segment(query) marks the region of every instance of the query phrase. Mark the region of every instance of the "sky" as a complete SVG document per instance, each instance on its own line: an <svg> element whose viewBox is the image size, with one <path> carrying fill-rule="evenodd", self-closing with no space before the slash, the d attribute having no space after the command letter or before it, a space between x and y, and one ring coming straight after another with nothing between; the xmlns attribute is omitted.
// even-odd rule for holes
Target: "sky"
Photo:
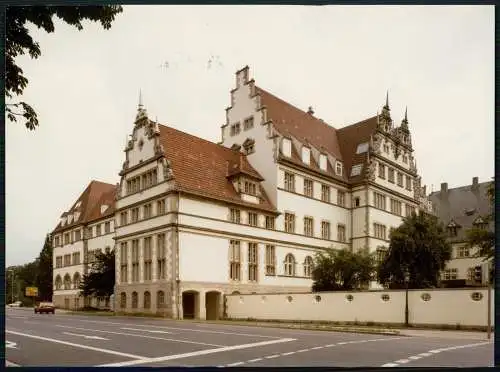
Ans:
<svg viewBox="0 0 500 372"><path fill-rule="evenodd" d="M29 25L30 34L40 45L42 54L36 61L25 55L16 59L30 83L21 98L37 110L40 127L31 133L21 123L6 123L6 265L27 263L39 255L46 234L57 225L60 215L70 208L92 179L115 184L123 162L126 135L132 132L140 88L150 117L170 126L215 142L220 140L220 127L225 121L225 109L230 103L230 91L235 85L235 72L247 64L256 84L304 110L312 105L316 116L339 128L375 115L382 107L388 90L392 117L396 125L400 124L406 105L419 172L428 191L439 189L441 181L452 187L470 184L476 175L482 183L494 177L494 6L381 6L125 6L108 32L98 24L85 23L83 32L57 21L55 33L48 34Z"/></svg>

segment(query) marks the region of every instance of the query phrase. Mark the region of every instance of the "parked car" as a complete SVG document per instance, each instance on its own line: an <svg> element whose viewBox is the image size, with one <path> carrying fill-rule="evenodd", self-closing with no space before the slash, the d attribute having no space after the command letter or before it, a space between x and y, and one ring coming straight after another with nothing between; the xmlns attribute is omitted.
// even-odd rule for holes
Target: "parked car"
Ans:
<svg viewBox="0 0 500 372"><path fill-rule="evenodd" d="M14 302L10 304L6 305L9 307L20 307L22 306L22 302L21 301L17 301L15 302Z"/></svg>
<svg viewBox="0 0 500 372"><path fill-rule="evenodd" d="M34 310L35 314L37 314L50 313L55 314L55 307L53 303L49 302L41 302L36 306Z"/></svg>

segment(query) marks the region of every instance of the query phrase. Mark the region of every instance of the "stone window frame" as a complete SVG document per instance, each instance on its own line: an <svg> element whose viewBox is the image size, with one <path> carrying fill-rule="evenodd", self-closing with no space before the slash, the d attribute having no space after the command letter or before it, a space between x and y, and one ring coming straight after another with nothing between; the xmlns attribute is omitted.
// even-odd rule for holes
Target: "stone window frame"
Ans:
<svg viewBox="0 0 500 372"><path fill-rule="evenodd" d="M287 276L296 276L296 262L297 262L293 254L292 253L288 253L285 257L284 262L283 260L284 268L284 275Z"/></svg>

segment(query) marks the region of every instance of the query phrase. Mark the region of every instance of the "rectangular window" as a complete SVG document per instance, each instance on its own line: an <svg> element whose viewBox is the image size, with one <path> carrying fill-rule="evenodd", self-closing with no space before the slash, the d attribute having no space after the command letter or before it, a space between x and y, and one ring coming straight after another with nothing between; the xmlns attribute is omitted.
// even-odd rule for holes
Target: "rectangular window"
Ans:
<svg viewBox="0 0 500 372"><path fill-rule="evenodd" d="M401 187L403 187L403 174L399 172L397 174L397 185Z"/></svg>
<svg viewBox="0 0 500 372"><path fill-rule="evenodd" d="M380 163L378 163L378 174L379 178L384 179L385 179L386 175L385 177L385 165Z"/></svg>
<svg viewBox="0 0 500 372"><path fill-rule="evenodd" d="M395 173L394 169L390 168L388 168L388 181L392 183L394 183L395 182L394 177L394 173Z"/></svg>
<svg viewBox="0 0 500 372"><path fill-rule="evenodd" d="M294 174L287 172L285 172L285 182L284 187L285 185L285 190L288 191L295 192L295 179Z"/></svg>
<svg viewBox="0 0 500 372"><path fill-rule="evenodd" d="M308 179L304 179L304 195L312 198L314 194L313 186L314 184L312 180Z"/></svg>
<svg viewBox="0 0 500 372"><path fill-rule="evenodd" d="M321 188L321 200L325 202L330 202L330 187L327 185L322 185Z"/></svg>
<svg viewBox="0 0 500 372"><path fill-rule="evenodd" d="M402 203L399 201L392 199L391 200L391 212L400 216L402 215Z"/></svg>
<svg viewBox="0 0 500 372"><path fill-rule="evenodd" d="M80 241L81 239L81 230L77 230L74 232L75 238L74 236L75 240L76 241Z"/></svg>
<svg viewBox="0 0 500 372"><path fill-rule="evenodd" d="M258 280L258 247L257 243L248 243L248 280L251 282L257 282Z"/></svg>
<svg viewBox="0 0 500 372"><path fill-rule="evenodd" d="M285 213L285 232L294 233L295 231L295 215L291 213Z"/></svg>
<svg viewBox="0 0 500 372"><path fill-rule="evenodd" d="M276 263L275 250L275 246L271 245L266 245L266 255L265 259L266 271L266 275L276 275Z"/></svg>
<svg viewBox="0 0 500 372"><path fill-rule="evenodd" d="M231 208L230 211L230 221L234 223L240 223L240 210Z"/></svg>
<svg viewBox="0 0 500 372"><path fill-rule="evenodd" d="M376 253L376 263L379 265L383 262L387 253L387 249L377 248Z"/></svg>
<svg viewBox="0 0 500 372"><path fill-rule="evenodd" d="M248 225L253 226L258 226L258 214L253 212L248 212Z"/></svg>
<svg viewBox="0 0 500 372"><path fill-rule="evenodd" d="M411 176L406 176L406 188L408 191L412 191L412 180Z"/></svg>
<svg viewBox="0 0 500 372"><path fill-rule="evenodd" d="M70 243L70 237L69 233L65 233L64 236L64 244L66 245Z"/></svg>
<svg viewBox="0 0 500 372"><path fill-rule="evenodd" d="M71 254L68 254L64 255L64 266L70 266L71 264Z"/></svg>
<svg viewBox="0 0 500 372"><path fill-rule="evenodd" d="M144 260L144 281L148 281L152 280L152 238L147 236L144 240L143 254Z"/></svg>
<svg viewBox="0 0 500 372"><path fill-rule="evenodd" d="M447 269L443 271L442 275L442 279L445 280L456 280L458 277L458 269L454 268L450 269Z"/></svg>
<svg viewBox="0 0 500 372"><path fill-rule="evenodd" d="M345 196L345 192L343 191L338 190L337 193L337 204L340 206L345 206L345 200L346 200Z"/></svg>
<svg viewBox="0 0 500 372"><path fill-rule="evenodd" d="M79 265L80 263L80 252L76 252L72 254L73 265Z"/></svg>
<svg viewBox="0 0 500 372"><path fill-rule="evenodd" d="M330 229L330 222L326 221L322 221L321 226L321 230L322 238L328 240L330 240L331 236Z"/></svg>
<svg viewBox="0 0 500 372"><path fill-rule="evenodd" d="M345 242L346 240L346 235L345 226L341 224L338 224L337 236L337 240L341 242Z"/></svg>
<svg viewBox="0 0 500 372"><path fill-rule="evenodd" d="M124 283L128 282L128 243L126 242L121 242L120 245L120 279L122 283Z"/></svg>
<svg viewBox="0 0 500 372"><path fill-rule="evenodd" d="M54 246L56 246L56 247L60 245L60 237L58 236L57 235L54 239Z"/></svg>
<svg viewBox="0 0 500 372"><path fill-rule="evenodd" d="M166 203L164 198L163 200L161 200L157 201L157 215L162 215L166 213L166 209L165 207Z"/></svg>
<svg viewBox="0 0 500 372"><path fill-rule="evenodd" d="M256 189L256 185L254 182L246 181L244 183L244 192L247 194L256 196L255 195L257 194Z"/></svg>
<svg viewBox="0 0 500 372"><path fill-rule="evenodd" d="M411 215L416 213L416 208L413 206L406 204L405 208L406 214L407 217L411 216Z"/></svg>
<svg viewBox="0 0 500 372"><path fill-rule="evenodd" d="M56 268L62 268L63 266L63 258L62 256L58 256L57 258L56 256Z"/></svg>
<svg viewBox="0 0 500 372"><path fill-rule="evenodd" d="M374 199L374 206L377 208L384 210L386 210L386 196L377 192L375 192L373 193Z"/></svg>
<svg viewBox="0 0 500 372"><path fill-rule="evenodd" d="M465 246L461 246L463 247L458 247L456 251L456 257L459 258L463 258L470 257L470 251L469 247Z"/></svg>
<svg viewBox="0 0 500 372"><path fill-rule="evenodd" d="M309 217L304 217L304 235L308 236L312 236L314 235L313 222L313 218Z"/></svg>
<svg viewBox="0 0 500 372"><path fill-rule="evenodd" d="M105 233L108 234L109 234L111 230L110 224L109 220L108 222L105 222L104 227Z"/></svg>
<svg viewBox="0 0 500 372"><path fill-rule="evenodd" d="M244 120L244 130L247 130L253 128L254 124L254 118L252 117L250 117Z"/></svg>
<svg viewBox="0 0 500 372"><path fill-rule="evenodd" d="M139 280L139 241L138 239L134 239L133 241L132 239L132 281L134 282L138 282Z"/></svg>
<svg viewBox="0 0 500 372"><path fill-rule="evenodd" d="M125 211L120 213L120 225L123 226L127 224L128 222L128 215L127 211Z"/></svg>
<svg viewBox="0 0 500 372"><path fill-rule="evenodd" d="M265 216L265 225L266 229L274 230L275 228L275 217L273 216Z"/></svg>
<svg viewBox="0 0 500 372"><path fill-rule="evenodd" d="M375 238L386 240L386 226L381 224L375 223L373 224L374 230L374 234Z"/></svg>
<svg viewBox="0 0 500 372"><path fill-rule="evenodd" d="M97 224L99 225L96 225L96 236L100 236L102 235L101 228L101 224Z"/></svg>
<svg viewBox="0 0 500 372"><path fill-rule="evenodd" d="M136 207L131 210L132 214L132 223L138 222L139 218L139 208Z"/></svg>
<svg viewBox="0 0 500 372"><path fill-rule="evenodd" d="M151 205L150 203L143 206L143 219L151 218L152 214L152 203Z"/></svg>
<svg viewBox="0 0 500 372"><path fill-rule="evenodd" d="M240 281L241 269L241 256L240 241L230 240L230 279L236 281Z"/></svg>
<svg viewBox="0 0 500 372"><path fill-rule="evenodd" d="M157 278L161 280L162 279L166 279L166 247L165 234L163 233L157 235L157 242L156 246L157 252Z"/></svg>

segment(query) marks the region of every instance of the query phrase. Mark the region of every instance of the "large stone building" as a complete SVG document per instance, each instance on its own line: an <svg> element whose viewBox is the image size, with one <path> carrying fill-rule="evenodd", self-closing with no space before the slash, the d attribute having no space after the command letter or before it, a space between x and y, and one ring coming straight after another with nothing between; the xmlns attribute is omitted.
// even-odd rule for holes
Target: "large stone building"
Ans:
<svg viewBox="0 0 500 372"><path fill-rule="evenodd" d="M400 225L403 216L418 210L429 211L431 207L417 172L407 115L396 128L393 122L387 97L381 113L355 124L336 129L315 116L311 108L306 113L257 86L246 67L236 73L236 86L231 92L231 106L226 109L226 122L221 128L222 140L216 144L150 120L141 101L130 139L127 143L115 207L116 276L115 303L117 310L132 312L157 312L174 317L218 318L222 313L222 294L262 292L310 290L313 255L320 250L328 247L385 252L390 228Z"/></svg>
<svg viewBox="0 0 500 372"><path fill-rule="evenodd" d="M492 207L487 192L492 181L479 183L478 177L474 177L471 184L454 188L448 188L448 183L442 183L440 190L430 194L429 198L433 204L434 212L446 228L452 248L452 257L442 274L442 281L445 286L480 286L488 283L490 267L492 263L485 260L485 257L478 257L477 247L473 248L469 247L466 241L466 231L474 227L484 228L494 232L494 221L486 219L492 212Z"/></svg>
<svg viewBox="0 0 500 372"><path fill-rule="evenodd" d="M53 269L54 289L53 300L57 307L72 308L80 308L85 305L100 306L95 299L85 299L86 303L79 295L79 287L82 276L88 272L98 250L103 251L114 249L114 218L116 186L96 181L92 181L67 212L62 213L59 223L53 232Z"/></svg>

